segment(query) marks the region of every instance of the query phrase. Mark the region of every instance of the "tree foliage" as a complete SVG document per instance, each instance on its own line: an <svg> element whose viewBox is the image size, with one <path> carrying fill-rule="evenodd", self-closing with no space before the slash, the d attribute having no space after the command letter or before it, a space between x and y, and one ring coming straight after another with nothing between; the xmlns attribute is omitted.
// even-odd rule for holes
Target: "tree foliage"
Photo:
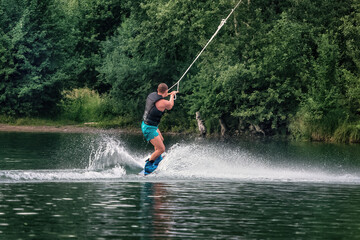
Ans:
<svg viewBox="0 0 360 240"><path fill-rule="evenodd" d="M2 73L0 99L1 112L9 114L28 115L37 115L43 112L49 112L53 111L59 98L59 90L67 77L67 73L62 69L63 65L73 49L67 23L63 19L63 15L54 1L39 1L33 0L28 2L24 2L21 10L21 14L17 15L7 15L12 25L7 32L3 32L1 40L5 47L4 56L6 60L2 61Z"/></svg>
<svg viewBox="0 0 360 240"><path fill-rule="evenodd" d="M61 91L87 87L106 95L107 107L102 113L109 116L124 116L140 122L146 96L162 81L170 86L177 81L217 28L220 22L231 10L238 1L232 0L202 1L174 0L121 1L113 0L5 0L1 0L0 13L0 112L10 115L39 115L59 112L58 107L62 97ZM164 118L163 127L167 128L171 125L187 129L191 128L195 112L199 111L207 121L215 125L220 118L228 127L230 131L244 131L255 126L267 134L290 133L303 135L310 134L330 138L338 128L348 124L355 126L360 120L360 47L360 4L354 0L335 1L285 0L251 0L242 3L180 84L181 94L176 103L176 108Z"/></svg>

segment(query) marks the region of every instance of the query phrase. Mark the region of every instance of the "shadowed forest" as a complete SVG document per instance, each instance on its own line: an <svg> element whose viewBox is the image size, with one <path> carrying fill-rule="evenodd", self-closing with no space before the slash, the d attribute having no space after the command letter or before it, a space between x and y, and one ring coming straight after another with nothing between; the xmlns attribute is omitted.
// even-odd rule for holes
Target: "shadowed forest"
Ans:
<svg viewBox="0 0 360 240"><path fill-rule="evenodd" d="M97 122L102 126L129 127L140 127L146 96L155 90L160 81L171 86L177 81L216 30L222 19L226 17L238 1L232 0L203 1L183 0L117 0L0 0L0 122L12 123L19 119L34 118L76 123ZM222 125L229 135L252 134L271 136L290 136L296 139L343 142L360 142L360 2L356 0L244 0L182 81L174 109L165 115L160 126L163 131L186 132L197 132L195 113L200 113L209 134L219 133Z"/></svg>

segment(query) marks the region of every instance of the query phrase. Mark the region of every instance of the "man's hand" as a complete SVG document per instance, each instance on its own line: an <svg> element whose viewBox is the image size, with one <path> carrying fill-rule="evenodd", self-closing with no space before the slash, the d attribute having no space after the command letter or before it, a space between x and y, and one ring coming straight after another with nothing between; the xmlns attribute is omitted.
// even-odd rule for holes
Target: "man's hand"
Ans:
<svg viewBox="0 0 360 240"><path fill-rule="evenodd" d="M178 93L180 92L178 91L173 91L170 93L168 93L168 96L173 95L174 96Z"/></svg>

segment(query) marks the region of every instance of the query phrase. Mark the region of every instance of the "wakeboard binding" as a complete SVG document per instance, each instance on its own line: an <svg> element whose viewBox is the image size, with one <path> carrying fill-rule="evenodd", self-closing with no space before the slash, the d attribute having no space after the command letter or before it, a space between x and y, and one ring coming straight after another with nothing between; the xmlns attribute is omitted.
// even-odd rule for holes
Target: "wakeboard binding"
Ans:
<svg viewBox="0 0 360 240"><path fill-rule="evenodd" d="M149 161L149 159L146 160L146 163L144 169L144 174L145 176L151 173L156 170L159 164L163 159L164 158L160 155L158 158L153 161Z"/></svg>

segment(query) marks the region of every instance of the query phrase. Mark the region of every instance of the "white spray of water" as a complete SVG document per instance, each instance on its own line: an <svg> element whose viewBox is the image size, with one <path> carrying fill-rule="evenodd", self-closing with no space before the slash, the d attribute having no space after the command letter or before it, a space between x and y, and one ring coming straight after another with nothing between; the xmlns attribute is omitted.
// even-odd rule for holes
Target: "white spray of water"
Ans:
<svg viewBox="0 0 360 240"><path fill-rule="evenodd" d="M280 165L276 165L264 155L263 157L256 156L240 148L232 148L222 144L213 144L193 143L177 144L171 147L167 152L166 156L154 173L146 177L142 177L137 175L144 165L143 159L145 155L144 153L131 153L125 146L122 141L112 137L104 136L90 144L91 150L89 156L89 164L86 169L36 170L31 170L27 171L19 170L0 171L0 180L11 181L74 181L106 179L104 180L117 179L136 181L151 181L155 179L165 181L182 179L185 180L206 180L247 181L280 181L303 182L349 183L360 184L360 173L336 173L322 169L318 169L313 166L302 166L294 164Z"/></svg>
<svg viewBox="0 0 360 240"><path fill-rule="evenodd" d="M142 168L142 164L140 163L139 159L130 154L127 149L123 146L122 142L116 139L109 137L103 137L100 142L98 146L91 146L93 148L89 157L89 163L88 170L100 170L107 169L115 167L120 167L124 168L125 166L131 168L137 169Z"/></svg>
<svg viewBox="0 0 360 240"><path fill-rule="evenodd" d="M128 174L127 170L133 170L132 172L138 173L143 167L143 163L141 161L141 157L137 157L128 151L120 140L110 137L103 136L99 139L93 141L90 145L91 150L89 156L89 163L87 169L58 169L36 170L10 170L0 171L0 181L13 181L17 182L22 181L67 181L100 180L119 179L123 178Z"/></svg>
<svg viewBox="0 0 360 240"><path fill-rule="evenodd" d="M122 177L126 175L124 168L120 167L115 167L105 171L99 172L95 171L91 171L80 169L46 170L20 170L0 171L0 179L4 179L6 181L13 181L17 182L30 181L71 181L94 180L99 180L114 179Z"/></svg>
<svg viewBox="0 0 360 240"><path fill-rule="evenodd" d="M360 183L360 174L337 174L310 166L306 167L293 165L283 167L275 165L268 159L253 155L241 149L230 149L225 146L207 145L192 144L188 145L174 145L168 152L165 159L160 164L154 175L155 177L166 178L204 179L240 180L245 181L283 181L306 182L335 182Z"/></svg>

